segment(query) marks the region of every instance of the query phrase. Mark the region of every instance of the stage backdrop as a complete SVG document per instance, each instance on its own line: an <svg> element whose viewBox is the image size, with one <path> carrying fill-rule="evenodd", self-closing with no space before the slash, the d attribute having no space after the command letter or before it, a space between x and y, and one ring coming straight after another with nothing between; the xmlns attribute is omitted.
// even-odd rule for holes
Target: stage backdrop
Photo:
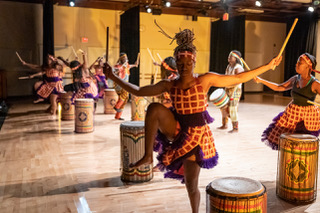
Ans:
<svg viewBox="0 0 320 213"><path fill-rule="evenodd" d="M140 21L139 8L138 6L128 10L123 14L121 15L120 20L120 53L124 52L127 54L129 61L130 64L132 64L136 61L138 53L140 52L140 33L139 29ZM139 68L132 68L130 71L130 75L129 82L130 82L138 86L139 86L139 77L140 73Z"/></svg>
<svg viewBox="0 0 320 213"><path fill-rule="evenodd" d="M53 18L54 20L53 0L45 0L43 4L43 63L46 64L47 64L47 55L49 54L54 55L54 25Z"/></svg>
<svg viewBox="0 0 320 213"><path fill-rule="evenodd" d="M228 64L228 56L231 50L237 50L241 52L243 58L244 58L245 36L245 16L239 16L237 17L231 17L228 21L224 21L220 20L215 22L212 22L211 27L211 31L210 54L210 63L209 67L211 71L223 74L225 73L225 70ZM216 88L210 88L209 95L214 89ZM242 88L244 90L244 84Z"/></svg>

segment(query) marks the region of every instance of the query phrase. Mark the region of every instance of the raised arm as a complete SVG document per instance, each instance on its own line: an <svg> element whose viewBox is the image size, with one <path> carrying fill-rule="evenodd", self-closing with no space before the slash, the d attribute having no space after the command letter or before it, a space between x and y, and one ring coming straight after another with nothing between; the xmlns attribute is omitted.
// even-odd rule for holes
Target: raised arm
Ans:
<svg viewBox="0 0 320 213"><path fill-rule="evenodd" d="M121 87L130 93L131 93L137 96L153 96L161 94L164 92L169 91L170 88L172 84L173 83L167 80L163 80L154 85L151 85L140 87L137 86L128 82L124 81L119 77L114 74L112 68L109 64L106 63L104 67L105 71L104 72L108 78L109 78L119 85Z"/></svg>
<svg viewBox="0 0 320 213"><path fill-rule="evenodd" d="M97 62L101 59L100 55L89 67L88 69L91 70L96 62Z"/></svg>
<svg viewBox="0 0 320 213"><path fill-rule="evenodd" d="M220 87L225 87L232 86L237 84L246 82L259 75L267 71L280 64L282 57L278 58L275 58L271 60L268 64L261 66L255 69L249 71L245 71L234 75L223 75L216 73L207 73L200 77L205 89L209 89L211 86Z"/></svg>
<svg viewBox="0 0 320 213"><path fill-rule="evenodd" d="M56 58L63 62L66 66L70 67L70 63L63 58L64 57L59 56Z"/></svg>
<svg viewBox="0 0 320 213"><path fill-rule="evenodd" d="M261 83L273 90L276 91L284 91L292 89L292 88L297 77L298 76L294 76L287 80L287 81L280 84L279 84L272 82L266 80L259 77L256 77L255 80L256 83Z"/></svg>

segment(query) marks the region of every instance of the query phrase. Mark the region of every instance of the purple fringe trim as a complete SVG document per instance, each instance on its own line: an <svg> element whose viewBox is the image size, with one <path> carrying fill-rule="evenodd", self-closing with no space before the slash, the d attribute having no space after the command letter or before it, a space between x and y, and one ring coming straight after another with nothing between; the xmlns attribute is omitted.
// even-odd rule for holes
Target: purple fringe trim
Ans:
<svg viewBox="0 0 320 213"><path fill-rule="evenodd" d="M278 144L275 144L271 142L268 140L268 136L272 130L274 128L275 128L276 123L284 113L285 112L282 112L280 113L273 119L271 124L266 128L262 134L262 136L261 141L265 143L266 145L270 147L274 150L278 150Z"/></svg>
<svg viewBox="0 0 320 213"><path fill-rule="evenodd" d="M162 154L158 154L157 158L159 162L157 166L161 172L165 171L164 177L166 178L170 178L180 180L182 184L183 182L184 184L184 176L176 173L174 172L179 170L183 164L184 160L185 160L194 154L193 150L185 155L176 160L169 165L167 166L164 165L161 159L162 159ZM199 145L194 149L197 149L196 154L196 161L201 168L211 169L211 168L215 167L218 163L219 156L217 151L215 156L211 158L207 159L203 159L204 154L203 153Z"/></svg>
<svg viewBox="0 0 320 213"><path fill-rule="evenodd" d="M266 145L270 147L274 150L278 150L279 149L279 145L271 142L271 141L268 140L268 137L270 133L276 126L276 124L277 122L284 113L285 112L280 112L273 120L273 121L263 133L262 136L261 141L265 143ZM289 132L305 134L310 134L315 136L318 137L320 133L320 130L316 131L308 131L304 125L304 121L302 121L297 124L295 129L294 130L290 129L285 129L284 127L282 132Z"/></svg>

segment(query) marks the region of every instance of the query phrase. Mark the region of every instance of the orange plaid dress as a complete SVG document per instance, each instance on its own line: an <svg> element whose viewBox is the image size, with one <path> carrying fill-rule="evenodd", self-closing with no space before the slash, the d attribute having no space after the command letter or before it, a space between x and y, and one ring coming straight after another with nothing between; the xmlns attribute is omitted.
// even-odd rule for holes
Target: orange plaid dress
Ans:
<svg viewBox="0 0 320 213"><path fill-rule="evenodd" d="M168 141L164 135L159 131L156 141L157 146L155 150L159 152L158 158L159 162L158 167L162 170L166 170L165 178L166 177L184 180L183 171L183 161L195 155L195 161L203 168L212 168L217 164L218 158L218 154L216 151L212 132L207 124L212 122L213 120L208 113L206 109L207 107L206 93L197 79L196 84L192 87L186 90L183 90L174 85L171 89L170 94L173 106L172 110L178 123L177 126L180 131L177 135L174 141Z"/></svg>
<svg viewBox="0 0 320 213"><path fill-rule="evenodd" d="M312 83L315 79L311 79L309 83L303 88L297 88L297 80L295 83L291 92L291 95L293 99L291 103L289 103L284 112L282 112L274 118L272 123L269 126L262 134L262 142L264 142L268 145L273 149L278 150L279 140L281 133L296 133L311 134L317 136L319 135L320 125L320 111L318 107L314 105L307 103L307 99L308 100L314 101L316 94L311 91L311 87Z"/></svg>
<svg viewBox="0 0 320 213"><path fill-rule="evenodd" d="M36 91L38 97L45 99L46 99L52 94L58 94L64 91L62 84L62 80L60 71L56 69L52 68L51 69L47 69L45 73L44 81Z"/></svg>

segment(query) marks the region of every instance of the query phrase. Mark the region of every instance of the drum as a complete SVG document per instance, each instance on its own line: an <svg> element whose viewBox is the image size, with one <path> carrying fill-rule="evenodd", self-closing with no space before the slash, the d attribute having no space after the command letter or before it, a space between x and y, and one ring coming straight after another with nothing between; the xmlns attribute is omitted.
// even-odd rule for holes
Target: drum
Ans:
<svg viewBox="0 0 320 213"><path fill-rule="evenodd" d="M219 108L223 108L223 107L227 106L228 102L229 102L229 98L227 94L224 89L220 88L218 89L217 89L210 95L209 100L210 101L212 101L215 106Z"/></svg>
<svg viewBox="0 0 320 213"><path fill-rule="evenodd" d="M94 112L94 100L92 99L76 99L75 102L75 132L80 133L84 133L93 132L94 128L93 121L94 123L94 116L93 118Z"/></svg>
<svg viewBox="0 0 320 213"><path fill-rule="evenodd" d="M104 102L104 114L114 114L117 112L114 109L114 107L116 104L118 100L118 96L115 90L116 89L105 89L104 92L104 98L103 96Z"/></svg>
<svg viewBox="0 0 320 213"><path fill-rule="evenodd" d="M318 161L318 155L319 145L318 138L312 135L304 134L294 134L284 133L286 134L281 134L278 155L278 164L276 188L276 192L277 196L287 201L297 203L310 203L316 199L317 187Z"/></svg>
<svg viewBox="0 0 320 213"><path fill-rule="evenodd" d="M225 178L220 178L213 181L206 187L207 196L207 200L206 213L213 213L220 212L218 213L245 212L254 212L267 213L267 195L265 186L258 181L247 178L239 177L223 177Z"/></svg>
<svg viewBox="0 0 320 213"><path fill-rule="evenodd" d="M145 182L151 180L153 177L152 164L146 165L141 166L135 169L129 168L130 163L134 163L142 158L145 152L144 121L129 121L120 124L121 149L121 169L122 173L121 176L121 180L127 182Z"/></svg>
<svg viewBox="0 0 320 213"><path fill-rule="evenodd" d="M60 94L61 112L61 120L74 120L74 105L72 104L71 97L72 96L67 93L62 93Z"/></svg>
<svg viewBox="0 0 320 213"><path fill-rule="evenodd" d="M146 107L148 103L146 99L143 97L139 97L132 95L131 96L131 120L134 121L143 121L145 118L146 111Z"/></svg>

